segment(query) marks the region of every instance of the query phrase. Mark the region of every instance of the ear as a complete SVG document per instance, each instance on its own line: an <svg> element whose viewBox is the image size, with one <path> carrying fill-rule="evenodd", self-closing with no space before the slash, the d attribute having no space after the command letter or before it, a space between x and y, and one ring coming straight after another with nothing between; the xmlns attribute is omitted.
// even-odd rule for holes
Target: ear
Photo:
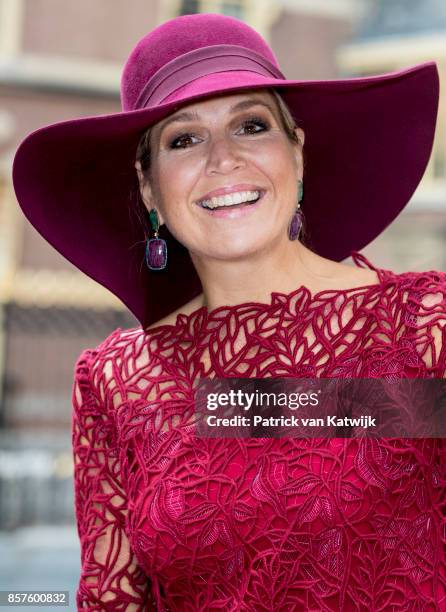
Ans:
<svg viewBox="0 0 446 612"><path fill-rule="evenodd" d="M159 206L155 205L155 200L150 182L144 175L142 170L140 161L135 161L135 169L136 169L141 197L145 207L149 212L152 208L156 208L158 214L160 226L164 224L165 222L160 211Z"/></svg>
<svg viewBox="0 0 446 612"><path fill-rule="evenodd" d="M302 153L305 140L305 134L303 129L297 127L293 130L299 142L294 144L295 153L296 157L296 162L298 166L303 170L303 157Z"/></svg>
<svg viewBox="0 0 446 612"><path fill-rule="evenodd" d="M297 137L300 142L302 149L305 141L305 134L302 128L297 128L297 126L294 130L295 133Z"/></svg>

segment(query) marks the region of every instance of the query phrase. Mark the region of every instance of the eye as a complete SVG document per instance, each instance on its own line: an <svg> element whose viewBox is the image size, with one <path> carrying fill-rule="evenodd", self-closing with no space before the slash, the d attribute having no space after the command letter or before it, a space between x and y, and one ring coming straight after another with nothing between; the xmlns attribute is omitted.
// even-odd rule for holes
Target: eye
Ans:
<svg viewBox="0 0 446 612"><path fill-rule="evenodd" d="M178 135L172 139L169 143L169 149L182 149L186 148L192 144L194 144L192 141L193 138L197 138L192 134L187 133Z"/></svg>
<svg viewBox="0 0 446 612"><path fill-rule="evenodd" d="M263 119L259 117L254 116L247 119L242 122L242 128L248 135L254 134L265 131L269 128L269 124Z"/></svg>

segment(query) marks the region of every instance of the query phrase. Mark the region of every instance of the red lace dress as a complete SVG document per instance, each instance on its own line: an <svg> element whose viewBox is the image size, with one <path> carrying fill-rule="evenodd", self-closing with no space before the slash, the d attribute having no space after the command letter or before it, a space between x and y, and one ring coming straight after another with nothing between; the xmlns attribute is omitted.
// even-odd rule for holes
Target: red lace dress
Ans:
<svg viewBox="0 0 446 612"><path fill-rule="evenodd" d="M272 293L270 303L251 302L207 311L206 306L177 317L175 324L161 325L150 330L118 328L95 349L86 349L77 360L73 393L73 437L76 507L82 566L77 598L78 608L91 610L250 611L446 611L446 439L245 438L215 439L195 438L187 424L193 404L195 382L201 377L382 377L413 378L444 377L446 368L446 274L438 271L397 273L375 267L356 251L353 256L356 265L365 264L378 273L379 283L345 290L325 290L313 295L303 286L288 294Z"/></svg>

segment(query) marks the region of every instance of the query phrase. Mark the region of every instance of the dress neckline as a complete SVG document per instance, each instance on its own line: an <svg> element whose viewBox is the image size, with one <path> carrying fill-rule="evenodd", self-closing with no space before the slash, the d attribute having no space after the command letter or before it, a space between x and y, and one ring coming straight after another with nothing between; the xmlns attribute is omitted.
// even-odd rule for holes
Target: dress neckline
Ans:
<svg viewBox="0 0 446 612"><path fill-rule="evenodd" d="M390 270L375 266L362 254L357 251L351 251L351 257L357 267L368 268L376 272L378 281L364 285L342 289L324 289L314 293L304 285L302 285L288 293L277 291L271 292L269 300L264 302L256 301L246 301L238 304L218 306L210 310L205 306L201 306L187 314L183 313L178 314L174 323L157 325L149 329L144 330L146 334L155 334L161 331L175 331L189 326L191 321L195 320L199 323L194 325L194 331L197 335L206 327L206 323L222 316L222 312L226 316L236 311L251 309L255 309L259 311L264 311L280 304L289 303L294 297L300 293L307 296L309 302L338 294L345 294L355 291L381 289L391 279L395 279L396 275Z"/></svg>

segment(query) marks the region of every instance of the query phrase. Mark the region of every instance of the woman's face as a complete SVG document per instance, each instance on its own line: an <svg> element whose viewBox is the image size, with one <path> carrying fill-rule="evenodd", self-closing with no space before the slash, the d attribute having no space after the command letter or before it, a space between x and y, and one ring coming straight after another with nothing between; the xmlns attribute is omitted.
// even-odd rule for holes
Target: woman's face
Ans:
<svg viewBox="0 0 446 612"><path fill-rule="evenodd" d="M282 240L287 240L287 229L297 201L297 182L303 175L302 147L304 136L302 129L295 129L302 144L292 143L282 127L276 100L266 89L212 98L185 106L153 127L150 138L151 158L150 181L143 181L139 163L136 164L140 180L142 196L147 209L157 208L161 224L165 223L172 235L190 251L192 257L230 260L267 250ZM259 201L240 207L221 207L222 200L208 200L220 194L237 193L229 203L237 202L242 198L254 198L260 192ZM217 204L218 208L210 211L199 203L204 200L212 206Z"/></svg>

